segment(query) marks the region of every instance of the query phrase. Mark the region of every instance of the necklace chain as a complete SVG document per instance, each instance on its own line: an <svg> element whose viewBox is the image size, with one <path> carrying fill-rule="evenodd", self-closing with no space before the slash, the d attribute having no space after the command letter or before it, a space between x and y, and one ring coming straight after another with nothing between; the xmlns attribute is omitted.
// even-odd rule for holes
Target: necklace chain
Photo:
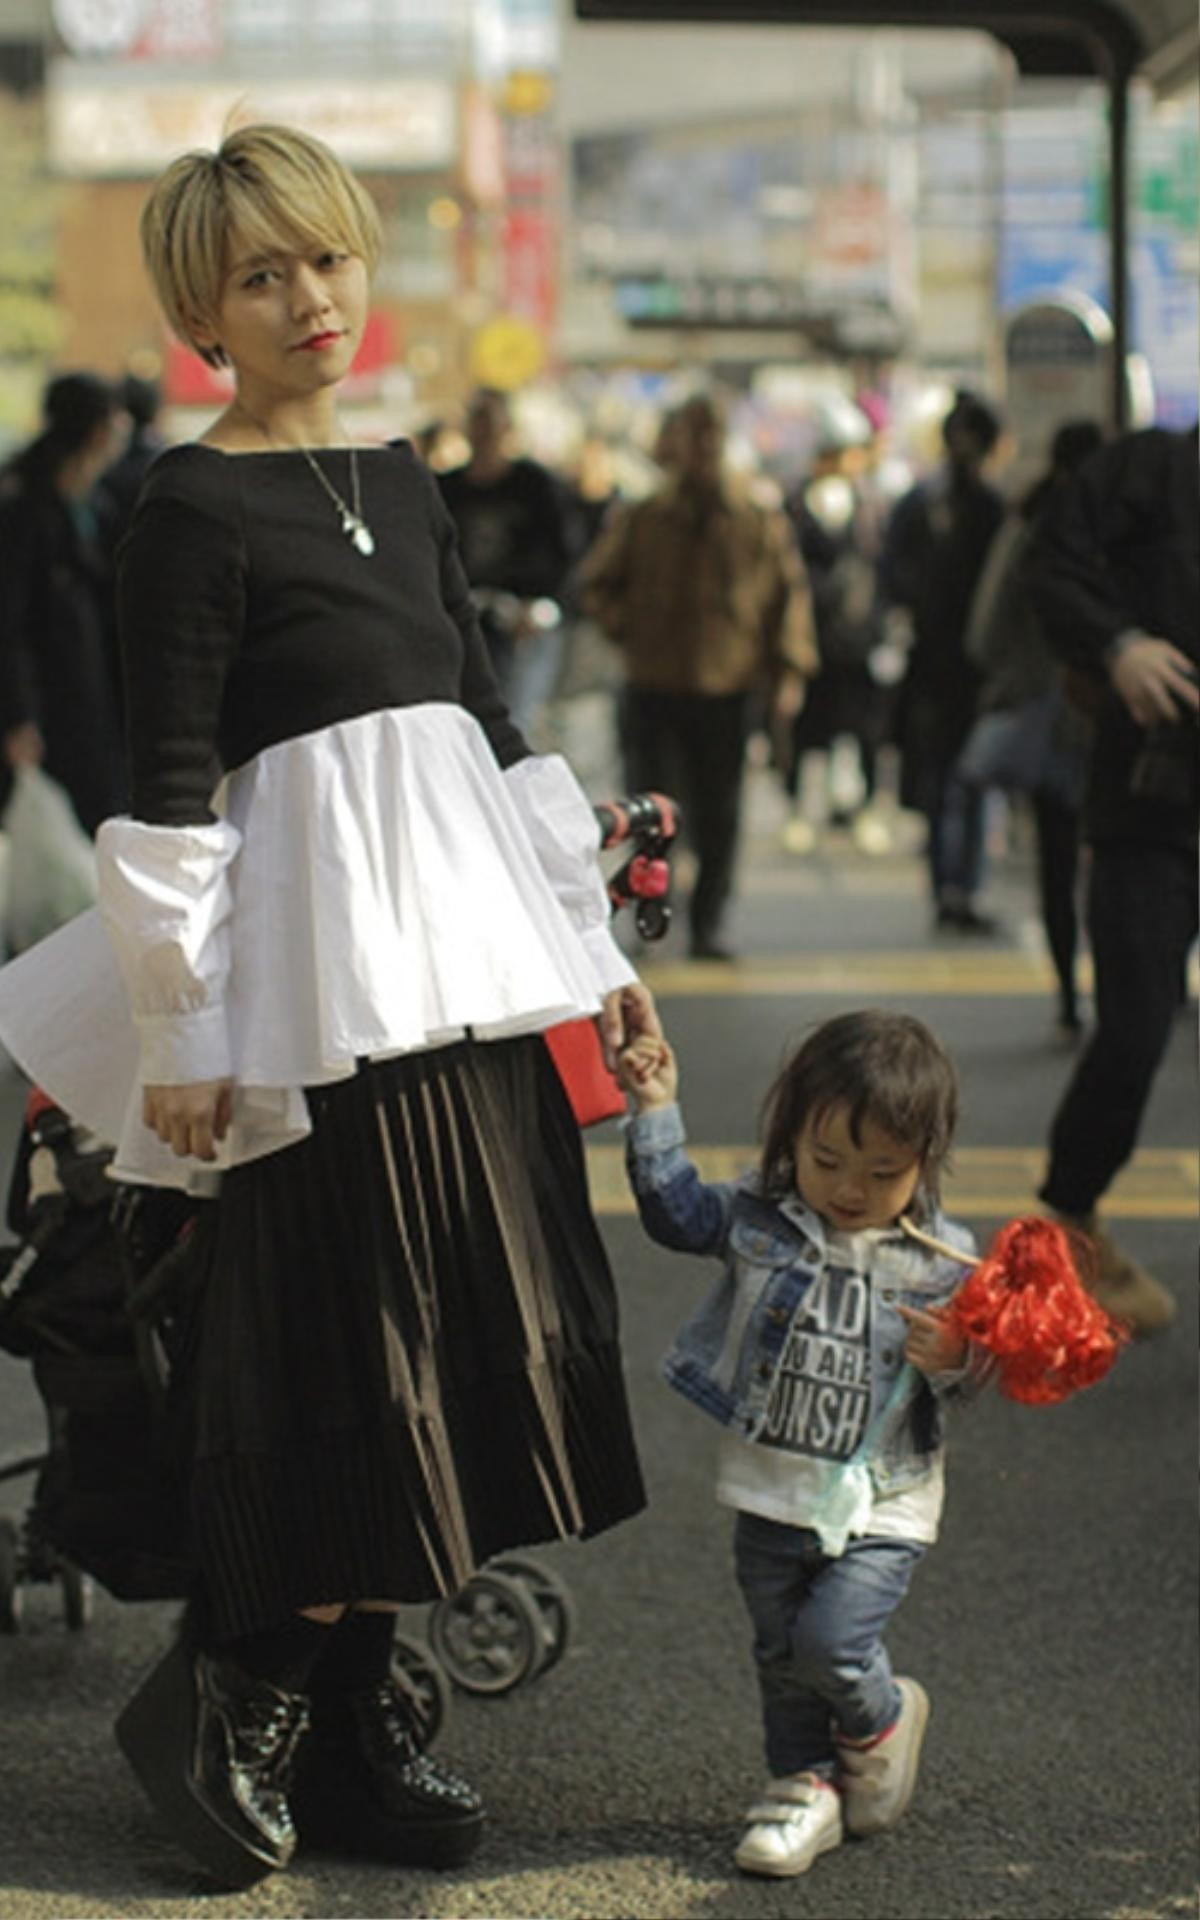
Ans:
<svg viewBox="0 0 1200 1920"><path fill-rule="evenodd" d="M340 515L342 532L349 538L358 552L368 557L374 551L374 538L361 513L361 492L356 448L349 447L349 457L351 480L352 507L348 505L323 470L310 449L302 445L298 447L312 471Z"/></svg>
<svg viewBox="0 0 1200 1920"><path fill-rule="evenodd" d="M344 516L351 516L351 509L325 473L309 448L301 445L299 449L328 496ZM361 500L359 475L355 448L351 447L349 453L352 498L353 504L352 517L361 522Z"/></svg>
<svg viewBox="0 0 1200 1920"><path fill-rule="evenodd" d="M375 538L361 514L361 490L356 448L352 445L348 448L351 481L352 506L348 504L321 467L313 452L302 443L296 443L296 450L300 451L311 470L340 516L341 529L359 553L369 557L375 550ZM265 425L246 412L243 406L242 411L273 449L279 450Z"/></svg>

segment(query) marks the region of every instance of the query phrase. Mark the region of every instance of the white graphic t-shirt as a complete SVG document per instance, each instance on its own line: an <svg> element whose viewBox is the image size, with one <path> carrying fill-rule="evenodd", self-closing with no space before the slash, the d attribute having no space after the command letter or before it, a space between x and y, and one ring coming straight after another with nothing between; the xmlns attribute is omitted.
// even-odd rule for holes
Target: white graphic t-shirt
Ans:
<svg viewBox="0 0 1200 1920"><path fill-rule="evenodd" d="M726 1428L721 1435L716 1496L721 1503L795 1526L805 1526L842 1463L852 1460L868 1431L871 1389L871 1330L875 1304L871 1274L872 1253L882 1231L873 1230L855 1235L828 1234L826 1265L799 1303L781 1349L762 1427L752 1441ZM943 1462L939 1452L928 1474L899 1493L875 1498L864 1534L929 1542L936 1538L944 1491Z"/></svg>
<svg viewBox="0 0 1200 1920"><path fill-rule="evenodd" d="M841 1461L853 1457L866 1432L870 1398L872 1289L866 1274L831 1260L798 1306L781 1353L762 1430L755 1444L810 1459Z"/></svg>

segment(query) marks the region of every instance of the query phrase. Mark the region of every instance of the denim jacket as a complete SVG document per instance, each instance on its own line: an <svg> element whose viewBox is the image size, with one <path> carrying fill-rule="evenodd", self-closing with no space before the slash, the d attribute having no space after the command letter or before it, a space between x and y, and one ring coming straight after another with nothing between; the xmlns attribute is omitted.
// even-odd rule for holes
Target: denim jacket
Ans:
<svg viewBox="0 0 1200 1920"><path fill-rule="evenodd" d="M627 1123L627 1164L642 1223L653 1239L672 1249L722 1258L723 1273L679 1332L661 1365L665 1380L720 1423L753 1440L764 1423L778 1364L798 1303L821 1272L826 1256L825 1222L796 1195L777 1200L762 1193L756 1173L727 1183L705 1184L684 1151L685 1135L680 1109L674 1105L635 1115ZM942 1407L948 1401L972 1397L991 1368L986 1356L973 1347L963 1367L927 1378L909 1370L913 1390L897 1392L907 1328L897 1306L932 1308L945 1302L965 1277L965 1267L916 1243L898 1229L878 1241L872 1259L871 1395L868 1420L871 1477L879 1492L896 1493L926 1474L942 1442ZM970 1254L975 1244L969 1231L939 1215L929 1224L931 1233Z"/></svg>

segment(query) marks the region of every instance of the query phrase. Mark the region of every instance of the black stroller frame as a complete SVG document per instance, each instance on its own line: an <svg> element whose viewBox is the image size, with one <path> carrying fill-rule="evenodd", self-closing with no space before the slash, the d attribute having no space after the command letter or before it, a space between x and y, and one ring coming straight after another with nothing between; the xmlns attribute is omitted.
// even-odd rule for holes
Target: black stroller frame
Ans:
<svg viewBox="0 0 1200 1920"><path fill-rule="evenodd" d="M187 1576L183 1560L130 1564L72 1546L88 1570L71 1557L61 1533L73 1531L55 1508L72 1473L72 1429L114 1404L151 1462L169 1371L172 1303L186 1278L197 1203L172 1190L115 1185L108 1176L112 1149L87 1139L66 1113L34 1090L10 1182L7 1219L19 1242L0 1250L0 1348L31 1361L46 1415L47 1448L0 1463L0 1483L35 1473L35 1492L21 1526L0 1515L0 1634L19 1631L28 1586L58 1583L66 1626L78 1632L91 1620L96 1577L120 1598L186 1598ZM425 1608L425 1633L396 1630L392 1665L415 1706L422 1743L431 1742L448 1713L452 1685L478 1695L500 1695L555 1666L565 1652L575 1624L571 1591L552 1568L519 1552L500 1554L478 1570L459 1592ZM669 853L680 824L674 802L654 792L595 807L602 849L628 848L628 856L606 882L613 913L632 903L641 940L661 939L671 921ZM88 1261L99 1283L54 1288ZM97 1370L106 1375L94 1397Z"/></svg>
<svg viewBox="0 0 1200 1920"><path fill-rule="evenodd" d="M165 1378L166 1356L142 1301L163 1289L184 1248L193 1204L177 1192L115 1186L108 1176L113 1151L88 1137L59 1106L34 1089L16 1155L7 1204L7 1223L22 1239L0 1252L0 1348L30 1361L46 1417L47 1449L0 1464L0 1482L35 1473L34 1495L21 1524L0 1516L0 1633L18 1631L26 1589L34 1584L58 1582L66 1625L78 1631L91 1617L95 1581L73 1558L65 1540L95 1532L97 1513L80 1511L79 1458L116 1414L126 1444L149 1445ZM101 1446L82 1506L103 1505L103 1473L110 1455ZM125 1578L119 1560L102 1558L95 1569L118 1592Z"/></svg>
<svg viewBox="0 0 1200 1920"><path fill-rule="evenodd" d="M70 1216L88 1223L75 1237L82 1253L102 1220L102 1209L111 1196L101 1185L110 1155L76 1151L76 1132L65 1113L49 1103L39 1105L33 1096L9 1188L8 1225L24 1236L18 1246L0 1251L7 1264L0 1273L0 1346L31 1358L41 1344L54 1349L64 1344L65 1336L44 1324L23 1298L39 1264ZM64 1621L71 1630L81 1630L91 1617L94 1582L48 1540L38 1523L36 1495L19 1527L7 1517L0 1517L0 1632L16 1632L22 1619L24 1588L35 1583L59 1583ZM62 1410L45 1401L48 1449L0 1465L0 1483L36 1472L40 1477L60 1454L64 1440ZM56 1188L35 1202L25 1189L34 1155L44 1148L53 1160Z"/></svg>

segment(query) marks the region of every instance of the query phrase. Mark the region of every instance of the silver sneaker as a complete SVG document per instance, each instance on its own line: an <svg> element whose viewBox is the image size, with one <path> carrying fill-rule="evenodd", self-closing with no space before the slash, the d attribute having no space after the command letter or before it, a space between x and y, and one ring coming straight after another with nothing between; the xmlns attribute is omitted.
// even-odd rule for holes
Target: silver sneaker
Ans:
<svg viewBox="0 0 1200 1920"><path fill-rule="evenodd" d="M774 1877L794 1877L806 1872L818 1856L842 1843L843 1835L841 1800L834 1786L810 1773L770 1780L762 1798L747 1811L747 1829L734 1855L736 1865L745 1872Z"/></svg>
<svg viewBox="0 0 1200 1920"><path fill-rule="evenodd" d="M896 1684L901 1696L901 1711L895 1724L873 1742L862 1744L838 1737L839 1775L845 1830L858 1836L887 1831L898 1823L910 1804L917 1781L921 1748L929 1715L929 1702L924 1690L916 1680L898 1677Z"/></svg>

